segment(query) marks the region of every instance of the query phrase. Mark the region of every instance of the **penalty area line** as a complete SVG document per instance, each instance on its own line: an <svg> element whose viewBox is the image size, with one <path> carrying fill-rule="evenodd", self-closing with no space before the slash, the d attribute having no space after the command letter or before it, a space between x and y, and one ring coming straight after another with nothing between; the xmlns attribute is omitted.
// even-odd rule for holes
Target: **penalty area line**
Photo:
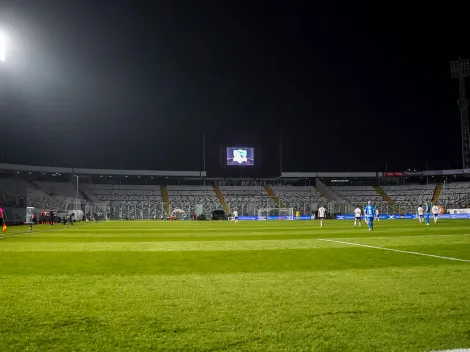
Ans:
<svg viewBox="0 0 470 352"><path fill-rule="evenodd" d="M319 239L317 240L323 241L349 245L362 247L374 249L378 249L383 250L396 252L410 254L423 256L435 258L456 261L465 262L470 263L470 260L456 258L450 257L440 256L436 255L417 252L395 249L383 247L375 246L368 245L355 243L342 241L326 239Z"/></svg>

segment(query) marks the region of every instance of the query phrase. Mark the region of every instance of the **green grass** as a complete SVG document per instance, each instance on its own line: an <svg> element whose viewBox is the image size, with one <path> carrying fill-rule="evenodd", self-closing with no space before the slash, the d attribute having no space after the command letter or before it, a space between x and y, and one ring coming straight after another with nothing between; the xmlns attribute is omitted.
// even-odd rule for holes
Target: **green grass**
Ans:
<svg viewBox="0 0 470 352"><path fill-rule="evenodd" d="M379 222L374 232L352 227L352 221L328 221L321 230L317 221L243 222L237 225L227 222L170 222L154 221L83 223L71 227L40 225L29 235L24 227L9 227L6 239L0 241L0 351L315 351L425 351L470 347L470 263L319 240L326 239L462 259L470 261L470 221L450 220L426 227L414 221L400 220Z"/></svg>

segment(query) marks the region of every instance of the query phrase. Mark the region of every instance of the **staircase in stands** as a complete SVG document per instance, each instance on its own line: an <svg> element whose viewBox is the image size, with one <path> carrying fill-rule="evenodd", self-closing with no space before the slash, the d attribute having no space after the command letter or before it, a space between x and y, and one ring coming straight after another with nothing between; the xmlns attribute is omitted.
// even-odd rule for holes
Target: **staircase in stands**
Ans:
<svg viewBox="0 0 470 352"><path fill-rule="evenodd" d="M436 184L433 195L432 201L432 205L433 205L437 204L443 185L442 183L438 183L440 184Z"/></svg>
<svg viewBox="0 0 470 352"><path fill-rule="evenodd" d="M226 213L230 213L230 209L223 195L221 189L216 185L213 186L214 191L216 194L219 200L219 201L223 206Z"/></svg>
<svg viewBox="0 0 470 352"><path fill-rule="evenodd" d="M160 188L161 194L165 207L168 217L169 216L171 215L170 210L170 204L168 190L166 186L167 185L161 185Z"/></svg>
<svg viewBox="0 0 470 352"><path fill-rule="evenodd" d="M286 206L275 193L273 189L269 186L268 185L264 187L267 193L275 203L276 204L280 207L278 208L286 208Z"/></svg>
<svg viewBox="0 0 470 352"><path fill-rule="evenodd" d="M393 211L393 213L395 213L399 211L399 207L390 197L380 186L374 186L374 188L377 192L382 198L388 204L392 207Z"/></svg>

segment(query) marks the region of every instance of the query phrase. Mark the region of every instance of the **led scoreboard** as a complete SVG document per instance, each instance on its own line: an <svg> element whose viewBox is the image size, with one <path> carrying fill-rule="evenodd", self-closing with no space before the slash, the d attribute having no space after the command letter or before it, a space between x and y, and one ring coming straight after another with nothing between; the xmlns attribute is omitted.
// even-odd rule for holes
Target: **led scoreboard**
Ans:
<svg viewBox="0 0 470 352"><path fill-rule="evenodd" d="M255 164L254 152L254 148L250 147L226 147L226 166L254 166Z"/></svg>

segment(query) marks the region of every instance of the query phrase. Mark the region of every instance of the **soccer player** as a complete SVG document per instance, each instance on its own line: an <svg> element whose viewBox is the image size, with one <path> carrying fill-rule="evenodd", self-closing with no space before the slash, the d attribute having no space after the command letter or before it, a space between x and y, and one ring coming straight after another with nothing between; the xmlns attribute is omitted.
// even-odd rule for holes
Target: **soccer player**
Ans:
<svg viewBox="0 0 470 352"><path fill-rule="evenodd" d="M74 213L71 213L69 217L70 226L71 225L75 224L73 223L74 217Z"/></svg>
<svg viewBox="0 0 470 352"><path fill-rule="evenodd" d="M423 223L424 221L424 210L421 205L420 205L417 210L418 214L419 223Z"/></svg>
<svg viewBox="0 0 470 352"><path fill-rule="evenodd" d="M375 220L379 221L379 211L380 210L376 209L375 214Z"/></svg>
<svg viewBox="0 0 470 352"><path fill-rule="evenodd" d="M323 225L323 220L325 219L326 215L326 210L323 206L320 206L319 210L318 208L318 217L320 220L320 227L324 226Z"/></svg>
<svg viewBox="0 0 470 352"><path fill-rule="evenodd" d="M358 223L360 228L361 227L362 227L361 217L362 213L362 211L358 206L354 211L355 216L354 225L355 229Z"/></svg>
<svg viewBox="0 0 470 352"><path fill-rule="evenodd" d="M233 211L234 223L238 223L238 211L236 210Z"/></svg>
<svg viewBox="0 0 470 352"><path fill-rule="evenodd" d="M49 221L50 225L54 225L55 215L54 217L54 213L55 212L51 211L49 213Z"/></svg>
<svg viewBox="0 0 470 352"><path fill-rule="evenodd" d="M296 214L296 219L299 219L300 215L300 213L297 209Z"/></svg>
<svg viewBox="0 0 470 352"><path fill-rule="evenodd" d="M430 218L431 210L431 206L429 202L426 202L425 213L425 217L426 225L429 226L430 224Z"/></svg>
<svg viewBox="0 0 470 352"><path fill-rule="evenodd" d="M436 205L435 204L432 208L433 217L434 219L434 223L437 223L438 219L439 211L439 207Z"/></svg>
<svg viewBox="0 0 470 352"><path fill-rule="evenodd" d="M365 213L367 220L369 232L373 230L373 224L375 213L375 209L374 205L372 205L371 201L368 201L368 204L365 209Z"/></svg>

